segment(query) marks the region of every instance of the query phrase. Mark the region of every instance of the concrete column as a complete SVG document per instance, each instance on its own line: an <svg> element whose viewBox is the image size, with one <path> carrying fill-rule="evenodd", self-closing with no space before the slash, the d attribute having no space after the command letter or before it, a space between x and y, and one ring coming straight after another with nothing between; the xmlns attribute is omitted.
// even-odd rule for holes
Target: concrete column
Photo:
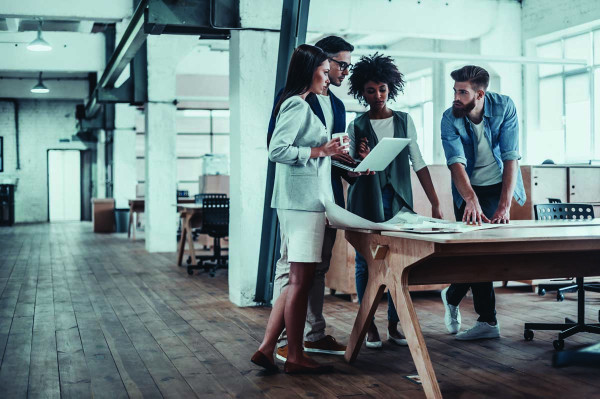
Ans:
<svg viewBox="0 0 600 399"><path fill-rule="evenodd" d="M273 103L279 37L279 33L248 31L232 31L232 37L230 41L230 107L231 111L230 128L230 194L231 200L229 242L229 295L232 302L239 306L249 306L255 304L253 300L255 293L262 224L262 213L265 189L267 160L266 135L269 118Z"/></svg>
<svg viewBox="0 0 600 399"><path fill-rule="evenodd" d="M136 192L135 190L137 181L136 176L136 143L135 120L136 112L135 108L125 104L116 104L115 128L113 138L113 196L115 199L117 208L128 208L128 200L136 197Z"/></svg>
<svg viewBox="0 0 600 399"><path fill-rule="evenodd" d="M158 36L150 35L147 40L148 80L148 102L145 109L145 196L146 250L150 252L175 252L177 243L176 238L177 221L176 202L176 189L177 171L175 145L176 147L176 69L179 62L193 47L198 42L196 37L165 35Z"/></svg>
<svg viewBox="0 0 600 399"><path fill-rule="evenodd" d="M98 135L97 149L96 153L97 157L96 162L97 180L96 178L97 183L96 198L106 198L106 158L105 154L106 144L106 134L104 130L99 130Z"/></svg>
<svg viewBox="0 0 600 399"><path fill-rule="evenodd" d="M441 136L441 118L444 112L449 106L448 100L445 94L446 92L446 74L445 65L443 61L434 60L432 70L432 91L433 113L433 164L445 164L446 162L445 156L442 145ZM440 40L435 40L434 47L434 51L440 52Z"/></svg>

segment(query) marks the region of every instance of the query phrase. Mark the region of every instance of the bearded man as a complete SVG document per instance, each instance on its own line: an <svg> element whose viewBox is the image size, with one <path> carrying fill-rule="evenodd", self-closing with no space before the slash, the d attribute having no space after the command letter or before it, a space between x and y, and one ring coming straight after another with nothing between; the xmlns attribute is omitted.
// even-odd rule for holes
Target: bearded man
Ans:
<svg viewBox="0 0 600 399"><path fill-rule="evenodd" d="M512 100L507 96L487 91L490 76L486 70L478 66L468 65L452 72L451 76L455 82L453 106L444 112L441 123L441 136L448 167L451 171L453 200L456 220L470 224L493 223L509 223L512 197L521 207L525 202L526 196L519 167L519 131L516 109ZM441 292L445 310L445 321L447 329L459 340L470 340L500 337L500 327L496 318L495 296L492 282L453 284ZM480 317L472 328L459 333L461 322L459 304L470 288L472 290L474 307Z"/></svg>

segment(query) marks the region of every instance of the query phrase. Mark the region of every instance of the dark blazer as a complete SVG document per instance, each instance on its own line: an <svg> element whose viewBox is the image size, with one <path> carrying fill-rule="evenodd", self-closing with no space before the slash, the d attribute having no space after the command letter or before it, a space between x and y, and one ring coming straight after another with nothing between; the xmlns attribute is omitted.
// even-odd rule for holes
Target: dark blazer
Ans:
<svg viewBox="0 0 600 399"><path fill-rule="evenodd" d="M343 188L341 179L342 177L351 184L354 183L355 179L347 176L347 172L342 169L332 166L332 188L336 204L345 208L345 204L343 192ZM332 134L345 132L346 128L346 116L345 107L342 101L335 96L330 89L329 94L331 101L334 120L334 124ZM324 115L317 97L313 94L308 94L306 101L312 110L325 126ZM272 111L268 129L268 141L269 143L275 127L276 117ZM273 111L282 93L283 89L275 96Z"/></svg>

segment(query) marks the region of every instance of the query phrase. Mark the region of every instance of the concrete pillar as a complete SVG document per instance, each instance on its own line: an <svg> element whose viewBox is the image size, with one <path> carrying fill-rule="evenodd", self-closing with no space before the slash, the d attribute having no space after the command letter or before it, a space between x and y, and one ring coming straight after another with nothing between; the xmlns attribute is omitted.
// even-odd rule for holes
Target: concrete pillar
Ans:
<svg viewBox="0 0 600 399"><path fill-rule="evenodd" d="M96 153L97 157L96 161L97 183L96 198L106 198L106 155L105 151L106 147L106 134L104 130L99 130L98 135L97 149Z"/></svg>
<svg viewBox="0 0 600 399"><path fill-rule="evenodd" d="M446 162L441 140L441 118L445 110L450 106L446 94L446 72L445 63L441 60L434 60L432 63L432 92L433 114L433 164L445 164ZM441 47L439 39L434 41L434 51L439 52Z"/></svg>
<svg viewBox="0 0 600 399"><path fill-rule="evenodd" d="M278 32L232 31L232 37L230 41L230 107L231 111L230 124L230 194L231 200L229 242L229 295L232 302L239 306L249 306L254 304L262 223L262 213L265 189L267 160L266 135L269 118L273 103L279 36Z"/></svg>
<svg viewBox="0 0 600 399"><path fill-rule="evenodd" d="M136 197L136 192L135 190L137 182L136 175L136 143L135 120L136 112L135 108L125 104L116 104L115 128L113 138L113 196L115 199L117 208L128 208L128 200Z"/></svg>
<svg viewBox="0 0 600 399"><path fill-rule="evenodd" d="M198 42L196 37L165 35L158 36L150 35L147 40L148 80L148 102L145 109L145 196L146 250L150 252L175 252L177 243L176 238L177 221L176 202L177 173L176 154L176 69L179 62L193 47Z"/></svg>

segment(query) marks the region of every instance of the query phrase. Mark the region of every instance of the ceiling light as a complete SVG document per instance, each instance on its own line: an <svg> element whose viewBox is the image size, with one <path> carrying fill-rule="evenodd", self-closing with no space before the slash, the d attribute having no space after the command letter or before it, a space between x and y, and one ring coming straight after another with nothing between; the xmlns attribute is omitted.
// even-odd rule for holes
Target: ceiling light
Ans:
<svg viewBox="0 0 600 399"><path fill-rule="evenodd" d="M37 38L28 44L27 49L31 51L41 52L42 51L50 51L52 50L52 46L46 41L42 38L42 34L41 30L42 26L42 22L41 19L38 23L38 25Z"/></svg>
<svg viewBox="0 0 600 399"><path fill-rule="evenodd" d="M38 83L33 87L32 87L30 91L33 93L39 93L44 94L49 92L50 90L43 84L42 77L42 72L39 73Z"/></svg>

